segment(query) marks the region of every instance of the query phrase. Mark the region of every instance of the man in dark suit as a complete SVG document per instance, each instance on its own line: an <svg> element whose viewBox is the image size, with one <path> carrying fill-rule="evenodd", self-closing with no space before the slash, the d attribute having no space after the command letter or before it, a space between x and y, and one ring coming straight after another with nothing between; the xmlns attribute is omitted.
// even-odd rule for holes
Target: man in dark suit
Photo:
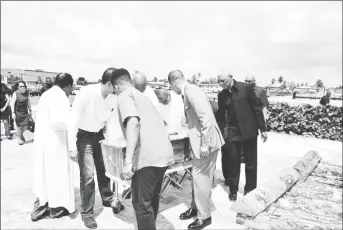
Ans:
<svg viewBox="0 0 343 230"><path fill-rule="evenodd" d="M263 142L267 141L267 136L265 120L263 114L261 105L256 95L252 85L235 81L231 74L223 74L218 76L218 83L224 88L218 95L218 110L216 115L218 124L223 134L225 141L225 145L221 148L222 154L222 168L225 181L225 185L230 187L230 192L229 197L230 201L236 201L240 175L241 153L243 151L245 161L246 183L244 190L244 195L255 189L257 184L257 142L258 130L260 130Z"/></svg>
<svg viewBox="0 0 343 230"><path fill-rule="evenodd" d="M266 91L263 88L256 85L256 80L254 75L248 75L245 80L246 83L253 85L254 89L255 92L258 99L262 106L263 112L265 119L267 119L267 106L269 105L269 101L268 100Z"/></svg>

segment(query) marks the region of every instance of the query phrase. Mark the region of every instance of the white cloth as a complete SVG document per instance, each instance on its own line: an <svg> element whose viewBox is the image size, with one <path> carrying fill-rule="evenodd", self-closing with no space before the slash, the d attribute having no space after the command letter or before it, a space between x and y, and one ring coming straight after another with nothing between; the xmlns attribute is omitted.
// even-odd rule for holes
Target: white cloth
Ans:
<svg viewBox="0 0 343 230"><path fill-rule="evenodd" d="M105 136L104 134L106 140L109 145L116 143L118 142L115 142L119 139L124 139L124 137L121 126L120 126L118 110L118 96L113 94L109 94L111 95L108 95L105 102L106 104L106 108L111 111L110 115L106 123L106 131Z"/></svg>
<svg viewBox="0 0 343 230"><path fill-rule="evenodd" d="M81 129L90 132L99 132L104 126L109 117L111 112L106 106L106 101L103 97L101 91L101 84L93 84L83 87L75 97L72 107L72 119L70 125L70 144L70 150L74 151L77 150L76 143L76 137L78 129Z"/></svg>
<svg viewBox="0 0 343 230"><path fill-rule="evenodd" d="M181 95L177 95L175 92L171 91L170 94L171 99L169 103L165 105L161 103L159 103L159 107L158 112L159 110L160 114L164 119L167 124L169 134L170 133L180 133L182 128L183 123L185 119L184 106L183 101Z"/></svg>
<svg viewBox="0 0 343 230"><path fill-rule="evenodd" d="M70 160L68 152L68 123L71 117L69 100L65 93L57 86L53 86L50 90L45 92L40 99L36 112L36 123L34 135L33 167L34 169L34 184L33 188L34 192L39 199L41 206L48 202L50 208L64 207L71 213L75 211L75 202L73 176L73 162Z"/></svg>

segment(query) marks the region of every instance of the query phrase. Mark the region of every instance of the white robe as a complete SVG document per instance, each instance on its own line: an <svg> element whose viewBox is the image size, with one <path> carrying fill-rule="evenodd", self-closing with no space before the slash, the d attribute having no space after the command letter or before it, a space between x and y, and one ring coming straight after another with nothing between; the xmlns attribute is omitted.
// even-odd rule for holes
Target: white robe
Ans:
<svg viewBox="0 0 343 230"><path fill-rule="evenodd" d="M34 136L34 155L33 159L34 173L34 192L40 201L40 205L44 205L47 201L49 208L64 207L71 213L75 211L75 199L73 181L73 162L69 159L68 142L68 129L71 116L69 99L61 88L54 86L50 90L45 92L42 96L37 107L36 120L36 124Z"/></svg>

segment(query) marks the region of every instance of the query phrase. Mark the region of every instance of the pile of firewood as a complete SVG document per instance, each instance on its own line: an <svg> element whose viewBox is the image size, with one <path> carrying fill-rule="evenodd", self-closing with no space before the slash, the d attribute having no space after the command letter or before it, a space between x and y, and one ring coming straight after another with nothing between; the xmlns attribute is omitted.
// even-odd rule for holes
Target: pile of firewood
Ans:
<svg viewBox="0 0 343 230"><path fill-rule="evenodd" d="M338 140L342 142L342 116L343 112L342 107L330 106L325 107L319 106L314 107L311 105L306 105L290 106L286 103L269 104L268 110L267 129L269 131L273 131L306 136L311 136L322 139Z"/></svg>

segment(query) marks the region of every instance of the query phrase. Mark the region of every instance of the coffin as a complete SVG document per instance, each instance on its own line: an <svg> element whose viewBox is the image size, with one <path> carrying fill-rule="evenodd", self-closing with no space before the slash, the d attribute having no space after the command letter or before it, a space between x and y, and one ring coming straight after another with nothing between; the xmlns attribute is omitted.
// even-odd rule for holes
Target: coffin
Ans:
<svg viewBox="0 0 343 230"><path fill-rule="evenodd" d="M105 168L107 176L114 180L120 181L120 174L122 173L123 165L123 158L125 154L126 143L125 139L122 138L117 140L110 143L106 140L100 141ZM189 140L188 135L188 129L183 128L180 133L174 135L170 135L170 140L173 148L175 164L183 162L185 158L189 156L190 148Z"/></svg>

